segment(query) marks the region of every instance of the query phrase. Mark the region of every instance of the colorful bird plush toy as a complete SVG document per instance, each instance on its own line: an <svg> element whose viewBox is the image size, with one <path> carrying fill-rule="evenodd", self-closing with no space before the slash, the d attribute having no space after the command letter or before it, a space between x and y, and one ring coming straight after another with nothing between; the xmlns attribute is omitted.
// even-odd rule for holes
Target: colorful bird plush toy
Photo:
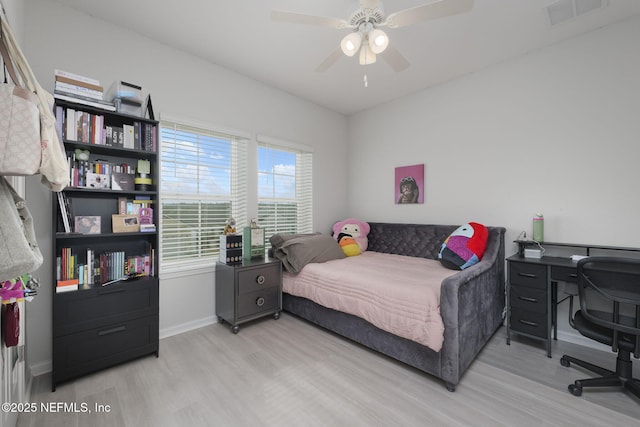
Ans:
<svg viewBox="0 0 640 427"><path fill-rule="evenodd" d="M484 225L474 222L470 222L459 227L450 234L444 242L441 247L438 257L442 265L449 269L462 270L475 264L481 260L485 251L488 238L488 230Z"/></svg>

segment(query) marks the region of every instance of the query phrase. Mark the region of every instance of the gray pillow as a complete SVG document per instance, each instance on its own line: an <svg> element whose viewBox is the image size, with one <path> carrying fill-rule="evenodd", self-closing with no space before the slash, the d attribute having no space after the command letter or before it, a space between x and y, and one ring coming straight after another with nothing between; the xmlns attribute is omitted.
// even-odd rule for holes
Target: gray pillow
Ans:
<svg viewBox="0 0 640 427"><path fill-rule="evenodd" d="M315 262L316 263L325 262L331 260L345 258L345 254L335 239L331 236L319 234L311 235L299 235L294 237L286 238L282 242L278 242L279 246L274 248L274 257L281 260L285 270L296 274L301 271L306 264Z"/></svg>
<svg viewBox="0 0 640 427"><path fill-rule="evenodd" d="M303 237L317 235L321 234L319 233L296 234L294 233L279 233L271 236L269 240L271 244L272 248L276 249L280 247L283 243L289 240L299 237Z"/></svg>

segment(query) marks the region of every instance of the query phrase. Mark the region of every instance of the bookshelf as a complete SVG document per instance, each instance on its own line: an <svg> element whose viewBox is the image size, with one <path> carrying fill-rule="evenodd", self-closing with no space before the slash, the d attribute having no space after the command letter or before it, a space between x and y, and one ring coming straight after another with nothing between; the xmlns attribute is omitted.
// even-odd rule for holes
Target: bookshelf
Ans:
<svg viewBox="0 0 640 427"><path fill-rule="evenodd" d="M52 391L60 383L113 365L151 354L158 356L159 325L158 233L155 227L158 223L157 195L158 169L157 143L159 122L56 98L55 109L58 131L62 138L71 168L71 185L53 198L53 316ZM132 129L131 140L118 136L124 129Z"/></svg>

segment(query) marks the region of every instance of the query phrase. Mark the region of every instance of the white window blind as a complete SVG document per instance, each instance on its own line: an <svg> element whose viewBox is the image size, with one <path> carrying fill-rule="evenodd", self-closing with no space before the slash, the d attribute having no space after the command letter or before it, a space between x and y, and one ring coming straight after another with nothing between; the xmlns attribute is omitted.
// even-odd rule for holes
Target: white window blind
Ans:
<svg viewBox="0 0 640 427"><path fill-rule="evenodd" d="M300 233L308 233L312 231L313 218L312 213L312 175L313 155L311 151L261 141L259 136L258 144L258 220L261 226L265 227L265 233L267 238L273 234L281 232Z"/></svg>
<svg viewBox="0 0 640 427"><path fill-rule="evenodd" d="M161 193L160 197L161 219L161 264L165 272L185 263L191 266L211 266L219 251L219 237L228 219L232 217L236 219L238 228L246 224L247 165L247 138L203 128L162 120L161 125Z"/></svg>

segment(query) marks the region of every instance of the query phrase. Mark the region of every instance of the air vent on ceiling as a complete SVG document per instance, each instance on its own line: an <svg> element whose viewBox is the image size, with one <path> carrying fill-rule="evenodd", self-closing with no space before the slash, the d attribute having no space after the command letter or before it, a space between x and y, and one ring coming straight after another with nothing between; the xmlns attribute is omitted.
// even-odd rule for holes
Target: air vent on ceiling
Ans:
<svg viewBox="0 0 640 427"><path fill-rule="evenodd" d="M608 0L560 0L548 5L545 9L549 25L554 26L590 12L596 10L604 8L608 5Z"/></svg>

